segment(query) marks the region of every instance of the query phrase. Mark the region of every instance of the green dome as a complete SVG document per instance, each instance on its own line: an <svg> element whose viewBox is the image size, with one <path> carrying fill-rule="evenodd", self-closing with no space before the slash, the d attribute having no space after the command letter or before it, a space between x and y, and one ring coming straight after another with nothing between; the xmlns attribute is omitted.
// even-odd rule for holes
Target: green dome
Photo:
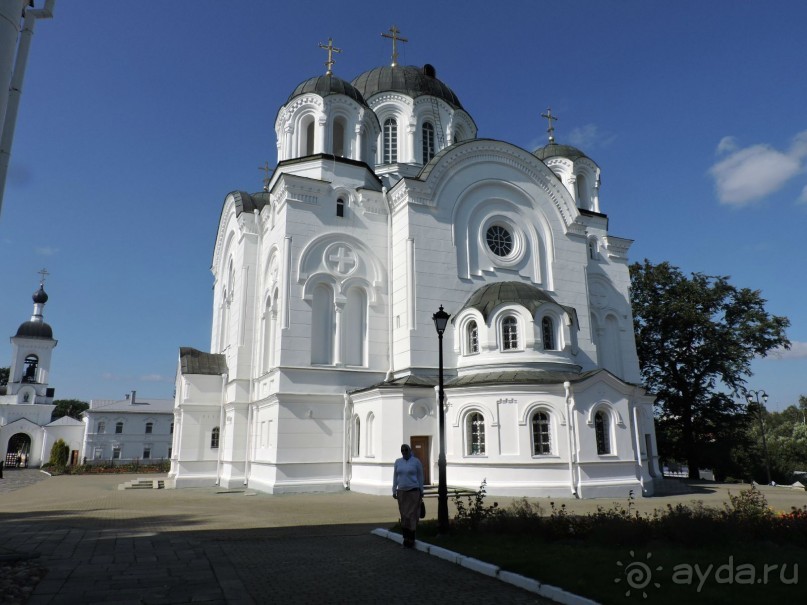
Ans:
<svg viewBox="0 0 807 605"><path fill-rule="evenodd" d="M553 142L546 145L535 150L533 153L538 159L543 160L553 157L563 157L572 160L576 160L580 158L587 158L586 154L577 148L569 145L562 145Z"/></svg>

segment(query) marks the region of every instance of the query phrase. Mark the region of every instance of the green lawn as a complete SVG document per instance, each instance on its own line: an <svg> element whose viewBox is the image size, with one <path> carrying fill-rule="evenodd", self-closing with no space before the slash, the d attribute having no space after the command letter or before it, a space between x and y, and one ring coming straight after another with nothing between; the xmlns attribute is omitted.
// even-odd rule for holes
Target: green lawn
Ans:
<svg viewBox="0 0 807 605"><path fill-rule="evenodd" d="M544 541L524 535L492 534L469 532L436 538L433 522L425 522L418 534L419 539L481 560L587 597L604 604L620 604L638 602L680 605L690 603L731 604L802 603L807 601L800 574L807 574L807 547L766 543L723 542L707 547L690 548L676 544L653 542L641 547L603 545L581 540Z"/></svg>

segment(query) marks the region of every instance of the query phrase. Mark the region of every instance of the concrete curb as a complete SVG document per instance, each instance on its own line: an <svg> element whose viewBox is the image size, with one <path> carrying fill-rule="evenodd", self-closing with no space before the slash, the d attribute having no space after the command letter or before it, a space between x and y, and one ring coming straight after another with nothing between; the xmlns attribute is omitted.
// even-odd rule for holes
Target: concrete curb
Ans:
<svg viewBox="0 0 807 605"><path fill-rule="evenodd" d="M496 578L504 582L564 605L600 605L596 601L583 597L554 586L542 583L534 579L511 572L503 570L497 566L421 541L416 541L415 549L425 553L451 562L481 574ZM376 528L370 533L376 536L394 541L400 545L403 541L402 535L382 528Z"/></svg>

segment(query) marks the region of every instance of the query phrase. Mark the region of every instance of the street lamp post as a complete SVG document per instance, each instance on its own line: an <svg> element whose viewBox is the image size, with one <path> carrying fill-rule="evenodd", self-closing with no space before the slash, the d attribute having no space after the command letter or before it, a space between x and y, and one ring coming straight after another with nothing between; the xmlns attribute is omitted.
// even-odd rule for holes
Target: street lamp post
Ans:
<svg viewBox="0 0 807 605"><path fill-rule="evenodd" d="M771 476L769 456L766 439L766 433L763 414L766 410L764 404L768 401L768 396L765 390L751 390L747 392L746 400L750 404L756 404L755 412L760 423L767 478L767 484L770 485L772 481ZM759 401L761 397L762 402Z"/></svg>
<svg viewBox="0 0 807 605"><path fill-rule="evenodd" d="M438 381L439 417L439 446L438 469L439 478L438 489L438 535L446 535L449 531L446 468L445 439L445 420L443 362L443 334L446 328L450 315L444 311L442 304L437 312L433 314L433 320L438 335L439 347L439 374Z"/></svg>

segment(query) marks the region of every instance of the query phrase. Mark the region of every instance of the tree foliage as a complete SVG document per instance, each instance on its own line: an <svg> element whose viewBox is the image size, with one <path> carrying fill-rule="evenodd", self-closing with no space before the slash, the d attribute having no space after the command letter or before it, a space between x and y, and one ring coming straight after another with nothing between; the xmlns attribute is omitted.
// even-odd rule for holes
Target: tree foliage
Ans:
<svg viewBox="0 0 807 605"><path fill-rule="evenodd" d="M726 276L709 276L694 272L689 278L677 268L666 262L655 265L647 260L630 266L633 314L638 357L645 386L656 396L660 454L688 463L690 477L697 478L699 465L718 467L730 459L730 444L741 436L747 424L742 404L736 401L744 392L752 358L763 357L775 347L789 348L790 343L785 334L789 319L769 314L759 291L732 286Z"/></svg>
<svg viewBox="0 0 807 605"><path fill-rule="evenodd" d="M8 382L10 374L10 367L0 367L0 386L6 385Z"/></svg>
<svg viewBox="0 0 807 605"><path fill-rule="evenodd" d="M69 446L65 443L63 439L58 439L52 446L49 460L50 464L59 467L64 467L67 463L69 455Z"/></svg>
<svg viewBox="0 0 807 605"><path fill-rule="evenodd" d="M89 409L89 404L86 402L74 399L66 399L64 400L56 400L53 402L56 407L52 414L52 421L62 417L67 416L80 420L81 420L81 413Z"/></svg>

